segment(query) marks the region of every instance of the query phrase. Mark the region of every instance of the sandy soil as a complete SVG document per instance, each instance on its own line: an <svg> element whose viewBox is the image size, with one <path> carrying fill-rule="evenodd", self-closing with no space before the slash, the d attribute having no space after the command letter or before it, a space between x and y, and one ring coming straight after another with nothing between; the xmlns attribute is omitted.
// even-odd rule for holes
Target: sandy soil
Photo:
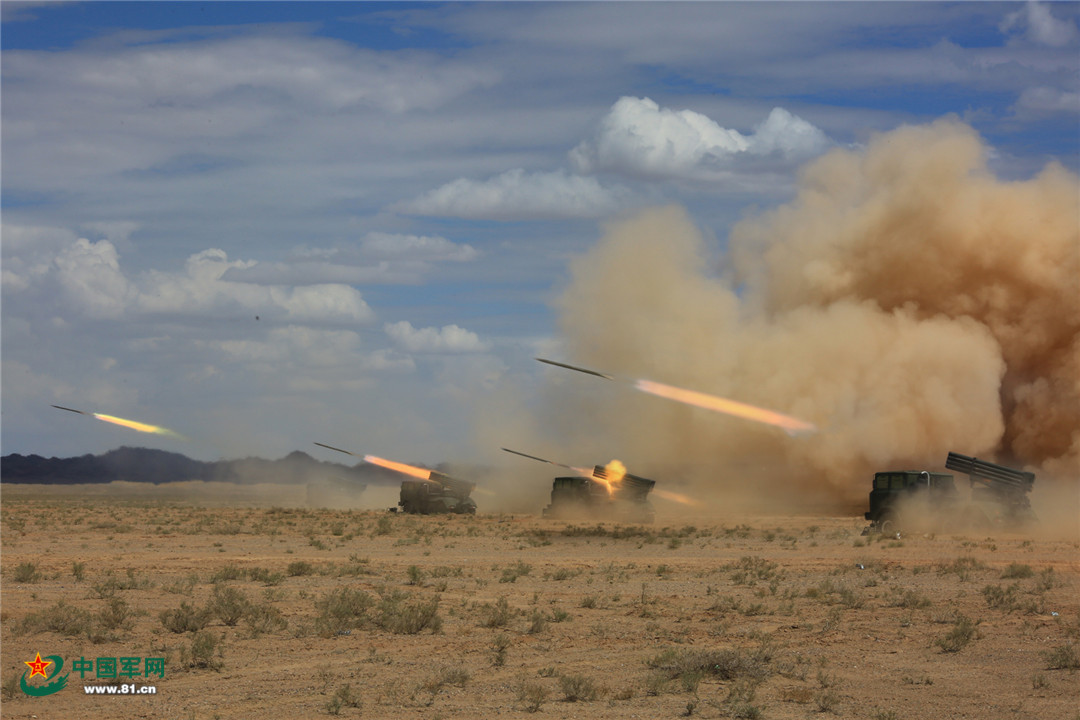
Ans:
<svg viewBox="0 0 1080 720"><path fill-rule="evenodd" d="M864 521L853 517L662 517L653 526L555 522L531 516L404 517L371 510L304 510L304 492L269 488L159 489L11 486L2 497L2 713L4 718L213 718L399 717L704 718L870 718L876 720L1023 718L1080 719L1080 542L1007 535L860 536ZM71 673L69 687L46 697L28 697L18 683L35 653L64 657L67 671L79 657L165 657L165 677L132 682L157 687L156 696L88 697L82 687L100 682Z"/></svg>

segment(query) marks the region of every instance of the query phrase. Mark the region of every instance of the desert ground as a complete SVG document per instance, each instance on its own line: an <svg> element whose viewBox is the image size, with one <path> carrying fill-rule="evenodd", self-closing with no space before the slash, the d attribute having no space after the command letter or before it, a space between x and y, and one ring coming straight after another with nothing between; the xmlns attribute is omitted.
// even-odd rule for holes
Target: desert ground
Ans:
<svg viewBox="0 0 1080 720"><path fill-rule="evenodd" d="M1080 540L996 533L861 535L865 522L856 516L708 516L667 510L648 526L586 520L565 523L531 515L405 516L379 511L304 508L303 492L265 486L204 490L117 487L4 486L2 501L2 714L4 718L314 718L327 716L403 718L863 718L874 719L1080 719ZM118 683L71 671L76 660L111 657L164 658L163 677L132 677L123 683L156 687L155 695L87 696L83 686ZM19 683L37 654L64 658L69 686L45 697L26 696Z"/></svg>

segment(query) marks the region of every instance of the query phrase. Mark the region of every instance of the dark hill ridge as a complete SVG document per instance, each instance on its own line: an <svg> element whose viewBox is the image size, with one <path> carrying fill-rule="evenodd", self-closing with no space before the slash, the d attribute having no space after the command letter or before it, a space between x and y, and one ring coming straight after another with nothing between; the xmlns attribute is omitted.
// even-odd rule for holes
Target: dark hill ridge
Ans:
<svg viewBox="0 0 1080 720"><path fill-rule="evenodd" d="M156 484L195 480L248 484L259 483L300 484L319 480L344 481L361 485L373 484L386 485L400 483L400 474L364 463L351 467L336 463L320 461L301 451L295 451L277 461L254 458L209 462L193 460L181 454L148 448L122 447L100 455L86 455L70 458L47 458L37 455L10 454L0 458L0 483L72 484L123 481Z"/></svg>

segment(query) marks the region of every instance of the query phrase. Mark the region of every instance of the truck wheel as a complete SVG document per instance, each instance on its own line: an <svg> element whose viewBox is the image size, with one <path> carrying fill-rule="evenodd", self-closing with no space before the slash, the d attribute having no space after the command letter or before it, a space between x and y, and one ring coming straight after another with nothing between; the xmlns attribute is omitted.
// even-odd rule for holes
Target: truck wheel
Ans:
<svg viewBox="0 0 1080 720"><path fill-rule="evenodd" d="M898 524L896 516L891 514L885 516L880 520L879 529L882 535L895 535L898 530Z"/></svg>

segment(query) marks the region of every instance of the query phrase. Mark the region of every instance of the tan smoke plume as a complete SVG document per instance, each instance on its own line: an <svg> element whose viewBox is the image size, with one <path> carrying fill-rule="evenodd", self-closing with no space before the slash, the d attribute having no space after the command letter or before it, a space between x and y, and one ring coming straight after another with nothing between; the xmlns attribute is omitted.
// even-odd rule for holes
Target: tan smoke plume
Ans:
<svg viewBox="0 0 1080 720"><path fill-rule="evenodd" d="M877 469L941 467L949 450L1025 465L1076 482L1080 442L1080 181L1056 163L1026 182L1001 182L986 168L987 149L974 130L952 119L878 135L862 151L835 150L805 167L794 201L734 226L727 257L718 265L707 256L705 239L680 208L653 209L610 227L593 251L573 262L571 283L558 302L569 360L605 371L666 382L784 412L816 424L821 432L799 439L750 423L607 387L578 378L558 382L545 418L561 428L562 448L602 455L618 454L633 472L687 476L695 487L821 490L851 506L864 505L870 476Z"/></svg>

